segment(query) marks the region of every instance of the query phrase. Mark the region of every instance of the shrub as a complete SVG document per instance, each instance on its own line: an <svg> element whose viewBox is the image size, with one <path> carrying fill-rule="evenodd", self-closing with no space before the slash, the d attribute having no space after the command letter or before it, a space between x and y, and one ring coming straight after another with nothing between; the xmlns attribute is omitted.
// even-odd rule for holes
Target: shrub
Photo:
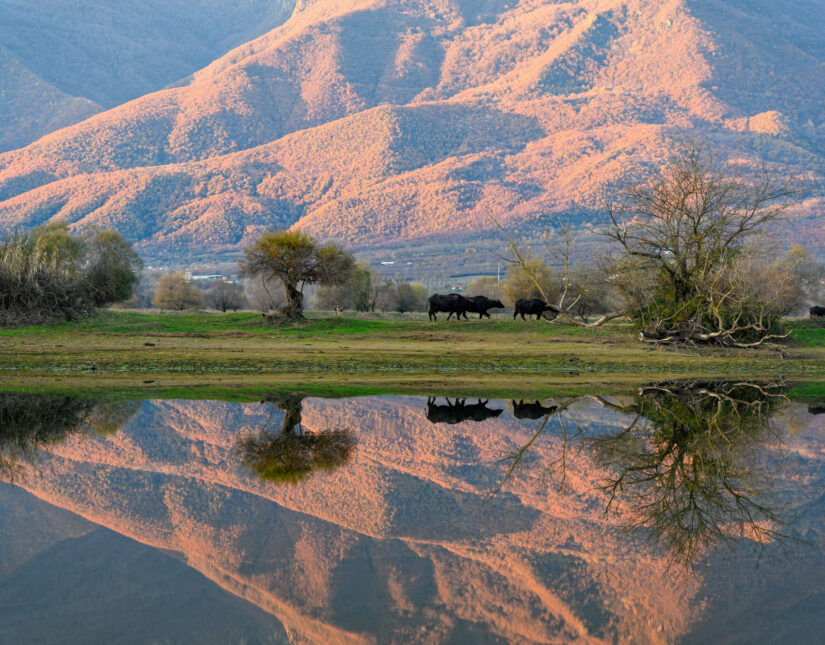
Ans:
<svg viewBox="0 0 825 645"><path fill-rule="evenodd" d="M0 324L7 325L41 322L60 317L69 320L92 313L97 308L128 299L139 279L141 260L128 243L115 231L99 230L83 235L73 235L65 223L54 223L25 232L13 233L0 243Z"/></svg>
<svg viewBox="0 0 825 645"><path fill-rule="evenodd" d="M204 299L201 290L185 279L181 273L171 273L162 276L158 281L152 301L155 306L164 310L173 310L196 309L204 305Z"/></svg>

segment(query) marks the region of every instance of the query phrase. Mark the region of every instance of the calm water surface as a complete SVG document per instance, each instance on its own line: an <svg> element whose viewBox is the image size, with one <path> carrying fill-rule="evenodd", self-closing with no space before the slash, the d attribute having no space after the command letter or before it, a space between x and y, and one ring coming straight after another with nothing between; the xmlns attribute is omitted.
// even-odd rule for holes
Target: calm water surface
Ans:
<svg viewBox="0 0 825 645"><path fill-rule="evenodd" d="M665 383L622 397L589 396L540 402L409 397L374 397L328 400L274 392L259 403L159 400L100 405L88 400L0 393L0 643L606 643L822 642L825 627L825 418L817 407L789 401L781 390L748 384Z"/></svg>

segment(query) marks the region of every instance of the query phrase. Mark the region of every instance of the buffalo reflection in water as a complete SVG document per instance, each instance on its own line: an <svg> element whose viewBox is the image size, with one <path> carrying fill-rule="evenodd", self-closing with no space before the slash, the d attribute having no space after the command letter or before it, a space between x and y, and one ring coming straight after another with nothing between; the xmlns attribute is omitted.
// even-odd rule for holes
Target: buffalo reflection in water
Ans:
<svg viewBox="0 0 825 645"><path fill-rule="evenodd" d="M272 482L299 483L317 470L331 471L347 463L355 447L355 439L348 430L305 432L302 425L302 402L305 397L299 394L279 393L270 396L261 403L272 405L270 415L264 427L257 436L248 436L240 438L237 448L242 464L257 474L260 479ZM269 423L277 407L284 411L284 418L280 432L269 431Z"/></svg>
<svg viewBox="0 0 825 645"><path fill-rule="evenodd" d="M518 401L513 400L512 403L514 418L521 419L538 420L552 414L558 410L558 405L544 406L538 401L531 403L526 403L522 400Z"/></svg>
<svg viewBox="0 0 825 645"><path fill-rule="evenodd" d="M427 419L434 424L456 424L467 421L481 422L491 418L498 417L504 411L500 409L492 409L487 407L488 401L479 399L476 404L468 404L465 399L456 399L452 402L445 396L446 405L438 405L436 397L429 397L427 405Z"/></svg>
<svg viewBox="0 0 825 645"><path fill-rule="evenodd" d="M615 513L629 529L645 528L654 542L666 545L674 558L688 564L717 544L734 541L739 534L759 543L787 537L780 533L782 523L777 511L764 498L771 487L770 472L756 460L759 450L779 440L769 427L769 417L788 401L778 386L766 386L750 383L667 382L642 388L629 404L619 404L600 396L573 397L547 409L540 427L527 444L507 459L513 460L501 486L511 477L516 467L552 418L559 420L563 437L559 466L563 482L569 439L564 415L578 427L578 437L608 475L598 486L609 496L605 513ZM584 398L632 419L619 433L587 438L568 408Z"/></svg>
<svg viewBox="0 0 825 645"><path fill-rule="evenodd" d="M37 466L48 449L65 441L70 435L80 433L105 435L113 433L130 420L140 406L138 401L108 404L99 404L87 399L41 394L0 393L0 476L13 483L22 473L25 465Z"/></svg>

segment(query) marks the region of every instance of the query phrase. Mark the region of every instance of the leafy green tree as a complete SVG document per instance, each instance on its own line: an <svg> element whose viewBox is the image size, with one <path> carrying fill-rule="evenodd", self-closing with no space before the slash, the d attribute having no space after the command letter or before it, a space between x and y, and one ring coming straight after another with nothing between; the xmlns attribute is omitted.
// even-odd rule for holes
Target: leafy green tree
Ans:
<svg viewBox="0 0 825 645"><path fill-rule="evenodd" d="M87 245L86 262L88 267L86 271L86 279L96 306L102 306L129 299L140 279L140 272L143 267L142 260L132 247L119 233L109 230L99 230L94 233Z"/></svg>
<svg viewBox="0 0 825 645"><path fill-rule="evenodd" d="M76 277L80 271L84 251L82 241L72 236L67 224L63 222L55 222L35 228L30 235L33 242L32 257L33 262L39 269L47 271L52 274L67 277Z"/></svg>
<svg viewBox="0 0 825 645"><path fill-rule="evenodd" d="M92 429L101 434L114 432L128 422L139 408L139 402L108 404L96 404L91 400L43 394L0 393L0 478L13 482L25 474L26 466L37 467L50 447L60 444L74 433L88 433Z"/></svg>
<svg viewBox="0 0 825 645"><path fill-rule="evenodd" d="M265 426L257 436L242 437L238 442L237 451L240 455L242 464L257 474L260 479L277 483L297 483L305 479L314 472L319 470L330 471L348 462L355 447L354 437L346 430L306 432L302 426L302 395L290 393L275 393L264 401L285 411L280 433L270 430Z"/></svg>
<svg viewBox="0 0 825 645"><path fill-rule="evenodd" d="M253 245L245 250L245 256L240 263L241 270L244 275L252 277L261 277L266 280L280 279L284 286L287 300L287 304L282 312L285 316L293 318L303 318L303 286L310 284L333 285L347 283L354 267L354 260L351 254L334 244L320 244L311 237L300 231L288 231L280 230L266 233Z"/></svg>
<svg viewBox="0 0 825 645"><path fill-rule="evenodd" d="M380 276L368 264L359 262L356 265L351 278L353 307L356 311L361 312L374 311L376 306L376 287L380 281Z"/></svg>
<svg viewBox="0 0 825 645"><path fill-rule="evenodd" d="M15 324L48 320L59 316L69 320L91 313L95 308L129 298L136 282L141 265L140 258L116 232L101 230L81 235L74 235L64 222L46 224L26 232L15 232L0 242L0 324Z"/></svg>
<svg viewBox="0 0 825 645"><path fill-rule="evenodd" d="M402 281L397 283L396 288L394 310L402 313L418 311L425 311L427 308L427 301L428 293L426 288L420 284Z"/></svg>

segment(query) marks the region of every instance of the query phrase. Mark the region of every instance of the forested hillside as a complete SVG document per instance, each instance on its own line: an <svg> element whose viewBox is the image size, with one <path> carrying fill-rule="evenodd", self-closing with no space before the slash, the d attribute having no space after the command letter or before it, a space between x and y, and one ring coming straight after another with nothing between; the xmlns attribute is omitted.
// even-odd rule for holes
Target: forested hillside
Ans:
<svg viewBox="0 0 825 645"><path fill-rule="evenodd" d="M409 240L455 239L455 235L490 235L492 214L514 229L529 230L556 215L586 226L601 219L600 203L604 190L661 162L677 141L693 138L707 142L717 157L753 168L764 162L777 172L804 180L806 186L784 235L822 249L825 236L818 218L823 204L821 184L825 150L825 1L813 0L787 2L594 0L560 3L545 0L387 0L318 0L301 2L287 23L237 48L195 74L189 83L145 96L57 132L21 150L0 155L0 220L7 227L36 224L54 218L115 228L139 242L147 255L171 258L182 252L236 250L265 228L294 225L357 247L374 247Z"/></svg>
<svg viewBox="0 0 825 645"><path fill-rule="evenodd" d="M239 44L268 31L282 23L294 9L294 0L247 0L231 3L220 0L27 0L0 0L0 151L23 146L45 134L80 121L103 109L110 108L179 81Z"/></svg>

